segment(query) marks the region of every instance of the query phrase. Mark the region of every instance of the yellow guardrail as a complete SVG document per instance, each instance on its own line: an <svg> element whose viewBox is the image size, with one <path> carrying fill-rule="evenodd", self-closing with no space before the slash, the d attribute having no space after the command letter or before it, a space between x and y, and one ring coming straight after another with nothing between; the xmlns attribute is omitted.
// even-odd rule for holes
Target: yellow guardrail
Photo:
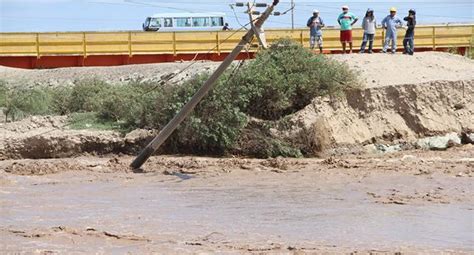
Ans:
<svg viewBox="0 0 474 255"><path fill-rule="evenodd" d="M69 55L78 55L86 57L92 55L117 54L131 56L141 54L174 54L206 52L217 53L230 52L239 41L245 32L223 31L201 32L162 32L121 31L117 32L57 32L35 33L0 33L0 56L34 56ZM469 25L429 26L418 26L416 30L415 47L431 48L435 49L441 47L470 47L473 41L474 33L474 23ZM268 43L280 38L288 37L308 47L309 43L309 34L308 29L267 29L265 33ZM324 29L324 49L329 50L340 50L339 35L339 29ZM354 42L356 49L362 40L363 31L359 29L354 29ZM384 34L383 29L378 29L374 48L381 48ZM405 32L401 30L398 35L400 39L398 43L401 44ZM249 49L253 52L257 49Z"/></svg>

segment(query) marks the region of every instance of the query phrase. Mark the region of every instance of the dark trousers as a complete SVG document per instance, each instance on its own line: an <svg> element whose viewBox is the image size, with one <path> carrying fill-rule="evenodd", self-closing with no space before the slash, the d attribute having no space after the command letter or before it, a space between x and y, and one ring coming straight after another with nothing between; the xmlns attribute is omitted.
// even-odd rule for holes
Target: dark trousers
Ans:
<svg viewBox="0 0 474 255"><path fill-rule="evenodd" d="M363 53L365 52L365 47L366 49L367 42L369 42L369 53L372 53L374 37L375 36L374 34L370 34L364 33L363 39L363 43L362 41L360 52Z"/></svg>
<svg viewBox="0 0 474 255"><path fill-rule="evenodd" d="M404 52L405 53L411 55L415 54L414 53L414 38L406 38L403 40Z"/></svg>

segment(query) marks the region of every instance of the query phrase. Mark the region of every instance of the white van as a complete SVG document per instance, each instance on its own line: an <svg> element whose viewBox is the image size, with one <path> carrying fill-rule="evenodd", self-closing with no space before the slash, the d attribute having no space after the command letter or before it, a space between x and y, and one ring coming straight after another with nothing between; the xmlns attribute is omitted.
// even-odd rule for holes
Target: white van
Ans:
<svg viewBox="0 0 474 255"><path fill-rule="evenodd" d="M225 13L211 12L213 13L172 13L156 14L147 18L143 24L143 30L146 31L203 31L222 30L225 24Z"/></svg>

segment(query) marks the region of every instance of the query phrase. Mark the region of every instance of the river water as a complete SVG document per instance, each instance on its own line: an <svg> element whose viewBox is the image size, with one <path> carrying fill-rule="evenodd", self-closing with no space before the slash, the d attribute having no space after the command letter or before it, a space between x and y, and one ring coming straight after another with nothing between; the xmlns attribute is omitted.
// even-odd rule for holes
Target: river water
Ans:
<svg viewBox="0 0 474 255"><path fill-rule="evenodd" d="M336 247L342 250L365 250L392 251L404 248L412 251L429 250L472 252L473 237L472 232L472 205L450 199L448 203L417 203L400 205L375 203L366 192L383 190L390 186L402 191L432 189L434 185L446 187L469 187L469 178L432 178L407 176L402 174L375 174L358 181L338 174L331 177L324 177L308 173L295 172L286 174L230 174L208 178L175 176L164 177L152 174L144 176L126 175L98 180L89 175L67 173L48 177L8 177L16 185L3 187L0 196L2 203L0 228L14 230L37 229L44 230L60 226L78 229L94 228L115 233L131 233L149 238L152 242L147 245L159 250L163 238L175 242L172 249L178 249L182 243L213 235L216 243L237 245L242 244L259 246L277 243L299 247ZM91 252L101 250L108 253L116 250L137 252L136 247L123 244L105 243L86 240L80 248L73 245L67 240L36 239L29 242L9 236L4 238L9 251L43 249L72 252L77 251Z"/></svg>

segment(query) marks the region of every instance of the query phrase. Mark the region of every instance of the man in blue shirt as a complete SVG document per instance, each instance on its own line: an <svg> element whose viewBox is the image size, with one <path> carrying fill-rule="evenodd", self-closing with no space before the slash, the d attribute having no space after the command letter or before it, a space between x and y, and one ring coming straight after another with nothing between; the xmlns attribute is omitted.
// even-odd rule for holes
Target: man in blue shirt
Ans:
<svg viewBox="0 0 474 255"><path fill-rule="evenodd" d="M307 23L307 27L311 28L310 29L310 48L313 50L317 41L317 43L321 54L323 51L323 44L322 31L321 29L325 26L324 22L320 16L319 17L319 13L318 9L313 11L313 16L308 19Z"/></svg>
<svg viewBox="0 0 474 255"><path fill-rule="evenodd" d="M397 44L397 28L401 27L402 25L402 21L396 16L396 12L397 12L396 8L392 7L390 10L390 15L389 15L382 20L382 27L387 30L386 31L385 39L383 48L383 52L386 53L390 43L391 41L392 45L391 51L393 54L396 52Z"/></svg>

